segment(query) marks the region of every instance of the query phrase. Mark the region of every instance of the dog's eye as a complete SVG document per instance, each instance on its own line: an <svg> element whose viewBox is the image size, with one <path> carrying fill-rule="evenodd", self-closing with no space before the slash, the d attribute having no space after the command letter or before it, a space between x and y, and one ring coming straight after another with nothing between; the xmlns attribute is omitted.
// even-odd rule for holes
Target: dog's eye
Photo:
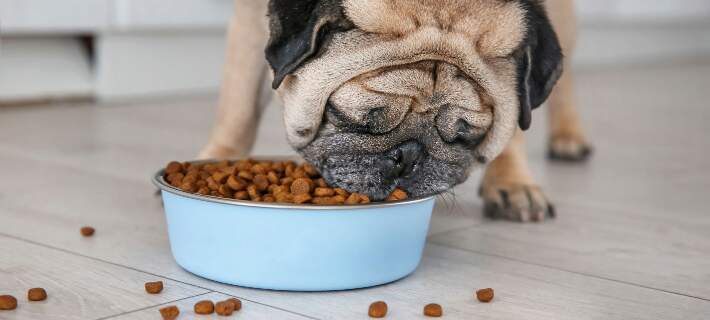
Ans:
<svg viewBox="0 0 710 320"><path fill-rule="evenodd" d="M394 108L386 107L375 107L363 112L361 116L348 115L339 108L328 102L326 112L326 119L335 126L345 130L363 133L382 134L390 131L397 126L404 116L404 114L398 114Z"/></svg>

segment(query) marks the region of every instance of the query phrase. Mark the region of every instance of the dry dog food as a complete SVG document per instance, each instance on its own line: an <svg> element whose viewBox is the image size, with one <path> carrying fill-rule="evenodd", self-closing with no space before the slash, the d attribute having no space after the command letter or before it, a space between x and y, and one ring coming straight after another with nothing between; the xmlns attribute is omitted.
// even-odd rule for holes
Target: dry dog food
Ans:
<svg viewBox="0 0 710 320"><path fill-rule="evenodd" d="M92 227L88 226L85 226L80 229L82 236L86 237L90 237L94 235L95 231L96 230Z"/></svg>
<svg viewBox="0 0 710 320"><path fill-rule="evenodd" d="M44 288L32 288L28 290L28 300L31 301L42 301L46 299L47 298L47 294Z"/></svg>
<svg viewBox="0 0 710 320"><path fill-rule="evenodd" d="M214 312L214 304L212 301L208 300L204 300L197 302L194 306L194 311L196 314L200 314L204 315L211 314Z"/></svg>
<svg viewBox="0 0 710 320"><path fill-rule="evenodd" d="M17 299L14 297L10 295L0 295L0 310L13 310L17 308Z"/></svg>
<svg viewBox="0 0 710 320"><path fill-rule="evenodd" d="M164 179L171 185L186 192L231 199L283 203L331 205L371 203L367 195L350 193L340 188L330 188L314 167L306 163L298 165L292 161L258 161L250 160L226 161L202 164L184 163L173 161L166 166ZM395 201L407 199L408 195L404 190L395 189L385 201Z"/></svg>
<svg viewBox="0 0 710 320"><path fill-rule="evenodd" d="M153 282L146 282L145 285L145 291L151 294L156 294L160 293L163 289L163 282L161 281L157 281Z"/></svg>
<svg viewBox="0 0 710 320"><path fill-rule="evenodd" d="M159 311L161 315L164 320L173 320L177 318L179 314L179 309L175 306L169 306L159 309Z"/></svg>
<svg viewBox="0 0 710 320"><path fill-rule="evenodd" d="M233 309L234 311L238 311L241 310L242 306L242 301L236 298L230 298L224 301L227 302L233 305Z"/></svg>
<svg viewBox="0 0 710 320"><path fill-rule="evenodd" d="M491 288L484 288L486 289L481 289L476 292L477 298L479 301L484 302L490 302L494 297L494 290Z"/></svg>
<svg viewBox="0 0 710 320"><path fill-rule="evenodd" d="M377 301L375 302L374 302L369 306L368 315L373 318L382 318L386 316L388 309L388 308L387 304L383 301Z"/></svg>
<svg viewBox="0 0 710 320"><path fill-rule="evenodd" d="M435 303L430 303L432 304L428 304L424 307L423 312L425 316L434 317L440 317L443 315L443 311L441 306L440 305Z"/></svg>
<svg viewBox="0 0 710 320"><path fill-rule="evenodd" d="M234 311L234 305L232 302L228 301L220 301L215 304L215 311L218 315L223 316L231 316Z"/></svg>

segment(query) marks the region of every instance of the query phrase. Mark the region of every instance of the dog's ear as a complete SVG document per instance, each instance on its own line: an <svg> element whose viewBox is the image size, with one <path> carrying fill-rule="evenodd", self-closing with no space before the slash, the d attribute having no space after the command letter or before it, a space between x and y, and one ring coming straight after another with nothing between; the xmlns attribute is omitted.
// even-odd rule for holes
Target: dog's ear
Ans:
<svg viewBox="0 0 710 320"><path fill-rule="evenodd" d="M531 0L523 2L527 10L527 34L521 46L516 53L516 57L518 64L518 94L520 102L520 110L519 125L521 129L526 130L531 126L532 110L544 103L562 73L563 58L558 38L540 1Z"/></svg>
<svg viewBox="0 0 710 320"><path fill-rule="evenodd" d="M269 0L270 38L265 51L266 57L274 73L273 88L277 89L286 76L291 73L309 59L317 55L321 47L335 32L346 31L354 27L351 21L347 19L343 11L342 0Z"/></svg>

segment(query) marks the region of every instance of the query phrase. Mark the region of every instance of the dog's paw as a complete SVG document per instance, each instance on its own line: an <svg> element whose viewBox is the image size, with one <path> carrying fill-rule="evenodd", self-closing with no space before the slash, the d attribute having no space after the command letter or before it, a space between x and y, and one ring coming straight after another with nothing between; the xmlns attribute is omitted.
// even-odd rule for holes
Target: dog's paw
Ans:
<svg viewBox="0 0 710 320"><path fill-rule="evenodd" d="M511 184L485 185L481 187L480 194L484 201L484 214L488 217L494 219L504 219L513 221L524 222L534 221L538 222L546 219L555 217L555 209L538 186L526 184L509 183Z"/></svg>
<svg viewBox="0 0 710 320"><path fill-rule="evenodd" d="M592 147L586 142L584 138L574 135L553 135L550 139L548 150L548 158L552 160L571 162L582 162L587 160L592 154Z"/></svg>

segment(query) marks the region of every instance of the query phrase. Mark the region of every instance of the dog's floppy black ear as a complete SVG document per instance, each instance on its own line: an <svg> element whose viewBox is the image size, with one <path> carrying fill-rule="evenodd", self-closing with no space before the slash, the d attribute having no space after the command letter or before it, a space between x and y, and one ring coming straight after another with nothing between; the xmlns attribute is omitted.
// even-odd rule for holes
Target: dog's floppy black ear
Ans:
<svg viewBox="0 0 710 320"><path fill-rule="evenodd" d="M519 125L521 129L526 130L531 126L532 110L538 107L546 100L560 76L562 71L562 53L557 36L540 1L530 0L525 2L527 9L527 35L522 45L516 53L518 64L518 94L520 102L520 109Z"/></svg>
<svg viewBox="0 0 710 320"><path fill-rule="evenodd" d="M273 88L277 89L285 77L296 69L308 59L316 55L324 42L335 32L352 29L354 25L346 17L343 11L342 0L269 0L270 38L265 51L266 57L274 73Z"/></svg>

